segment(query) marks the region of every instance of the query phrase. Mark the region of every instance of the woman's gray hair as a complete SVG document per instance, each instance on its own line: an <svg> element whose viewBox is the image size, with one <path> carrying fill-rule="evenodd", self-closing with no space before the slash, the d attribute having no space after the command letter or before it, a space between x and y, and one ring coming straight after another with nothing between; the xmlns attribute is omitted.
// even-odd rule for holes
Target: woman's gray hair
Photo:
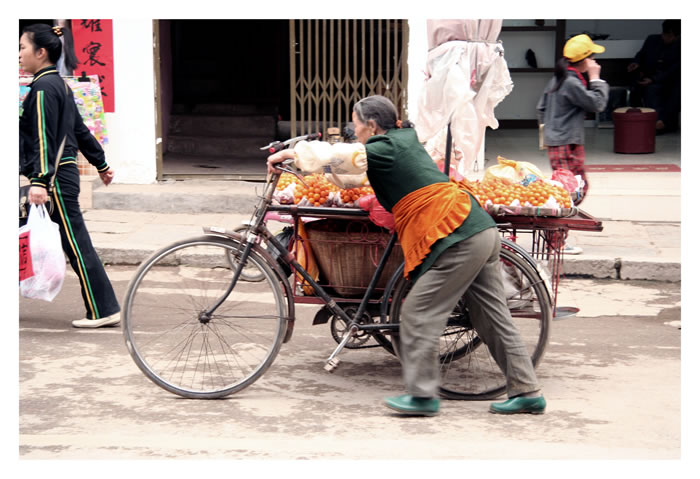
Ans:
<svg viewBox="0 0 700 479"><path fill-rule="evenodd" d="M362 99L353 105L353 110L356 114L359 120L364 124L368 124L369 120L374 120L379 128L385 130L389 130L397 127L398 115L397 109L391 101L386 97L379 95L374 95Z"/></svg>

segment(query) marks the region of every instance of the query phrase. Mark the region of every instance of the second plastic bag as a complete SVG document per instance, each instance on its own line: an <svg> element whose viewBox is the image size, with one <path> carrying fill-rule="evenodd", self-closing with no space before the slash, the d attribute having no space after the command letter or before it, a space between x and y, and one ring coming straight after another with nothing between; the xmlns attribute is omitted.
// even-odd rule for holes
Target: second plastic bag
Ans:
<svg viewBox="0 0 700 479"><path fill-rule="evenodd" d="M60 291L65 277L66 261L62 248L59 227L56 223L52 222L45 206L31 205L26 225L19 228L20 246L20 293L23 297L48 301L52 301Z"/></svg>
<svg viewBox="0 0 700 479"><path fill-rule="evenodd" d="M544 178L544 176L537 166L528 162L521 162L510 160L504 157L498 156L498 165L494 165L486 169L483 180L485 182L490 180L499 179L504 180L510 183L519 183L529 175L533 175L537 178Z"/></svg>

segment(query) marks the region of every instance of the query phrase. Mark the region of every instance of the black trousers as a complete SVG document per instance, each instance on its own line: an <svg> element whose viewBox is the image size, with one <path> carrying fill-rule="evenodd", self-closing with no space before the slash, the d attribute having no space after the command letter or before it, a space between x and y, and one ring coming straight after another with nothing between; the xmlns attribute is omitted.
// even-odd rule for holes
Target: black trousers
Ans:
<svg viewBox="0 0 700 479"><path fill-rule="evenodd" d="M78 200L80 191L80 177L77 165L73 162L60 164L55 180L52 195L54 206L50 219L59 225L63 249L72 267L79 279L82 297L85 305L87 319L97 319L112 315L121 310L112 286L101 262L93 246L81 212Z"/></svg>
<svg viewBox="0 0 700 479"><path fill-rule="evenodd" d="M681 104L680 82L676 85L666 85L653 83L642 89L644 105L656 110L658 115L658 119L664 122L665 128L669 130L673 130L677 129Z"/></svg>

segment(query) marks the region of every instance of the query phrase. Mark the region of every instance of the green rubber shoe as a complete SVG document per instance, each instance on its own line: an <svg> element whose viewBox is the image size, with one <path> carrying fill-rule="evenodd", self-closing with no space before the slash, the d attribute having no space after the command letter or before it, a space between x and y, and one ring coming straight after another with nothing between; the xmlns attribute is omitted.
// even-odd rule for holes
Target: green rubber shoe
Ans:
<svg viewBox="0 0 700 479"><path fill-rule="evenodd" d="M546 408L546 402L543 396L537 397L515 397L499 403L491 403L489 410L490 412L498 414L516 414L520 413L543 414Z"/></svg>
<svg viewBox="0 0 700 479"><path fill-rule="evenodd" d="M391 409L405 415L418 416L434 416L439 412L440 400L436 398L417 398L410 395L403 395L399 396L385 398L385 405Z"/></svg>

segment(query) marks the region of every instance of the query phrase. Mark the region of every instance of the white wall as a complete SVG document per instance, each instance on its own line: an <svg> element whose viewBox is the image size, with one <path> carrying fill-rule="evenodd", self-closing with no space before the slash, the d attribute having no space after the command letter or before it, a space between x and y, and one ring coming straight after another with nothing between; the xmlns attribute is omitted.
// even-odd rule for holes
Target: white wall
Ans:
<svg viewBox="0 0 700 479"><path fill-rule="evenodd" d="M109 141L105 148L108 162L115 172L114 183L152 183L156 181L155 107L154 97L153 33L152 20L123 20L115 19L113 23L114 57L115 113L106 113L106 119Z"/></svg>
<svg viewBox="0 0 700 479"><path fill-rule="evenodd" d="M495 115L498 120L528 120L536 118L536 105L548 82L554 74L547 72L523 73L514 72L510 75L513 82L513 90L494 110Z"/></svg>
<svg viewBox="0 0 700 479"><path fill-rule="evenodd" d="M417 102L425 80L425 74L426 62L428 50L427 33L427 19L423 17L418 18L413 18L408 20L409 30L408 55L408 110L409 120L414 121L417 116L418 111Z"/></svg>

